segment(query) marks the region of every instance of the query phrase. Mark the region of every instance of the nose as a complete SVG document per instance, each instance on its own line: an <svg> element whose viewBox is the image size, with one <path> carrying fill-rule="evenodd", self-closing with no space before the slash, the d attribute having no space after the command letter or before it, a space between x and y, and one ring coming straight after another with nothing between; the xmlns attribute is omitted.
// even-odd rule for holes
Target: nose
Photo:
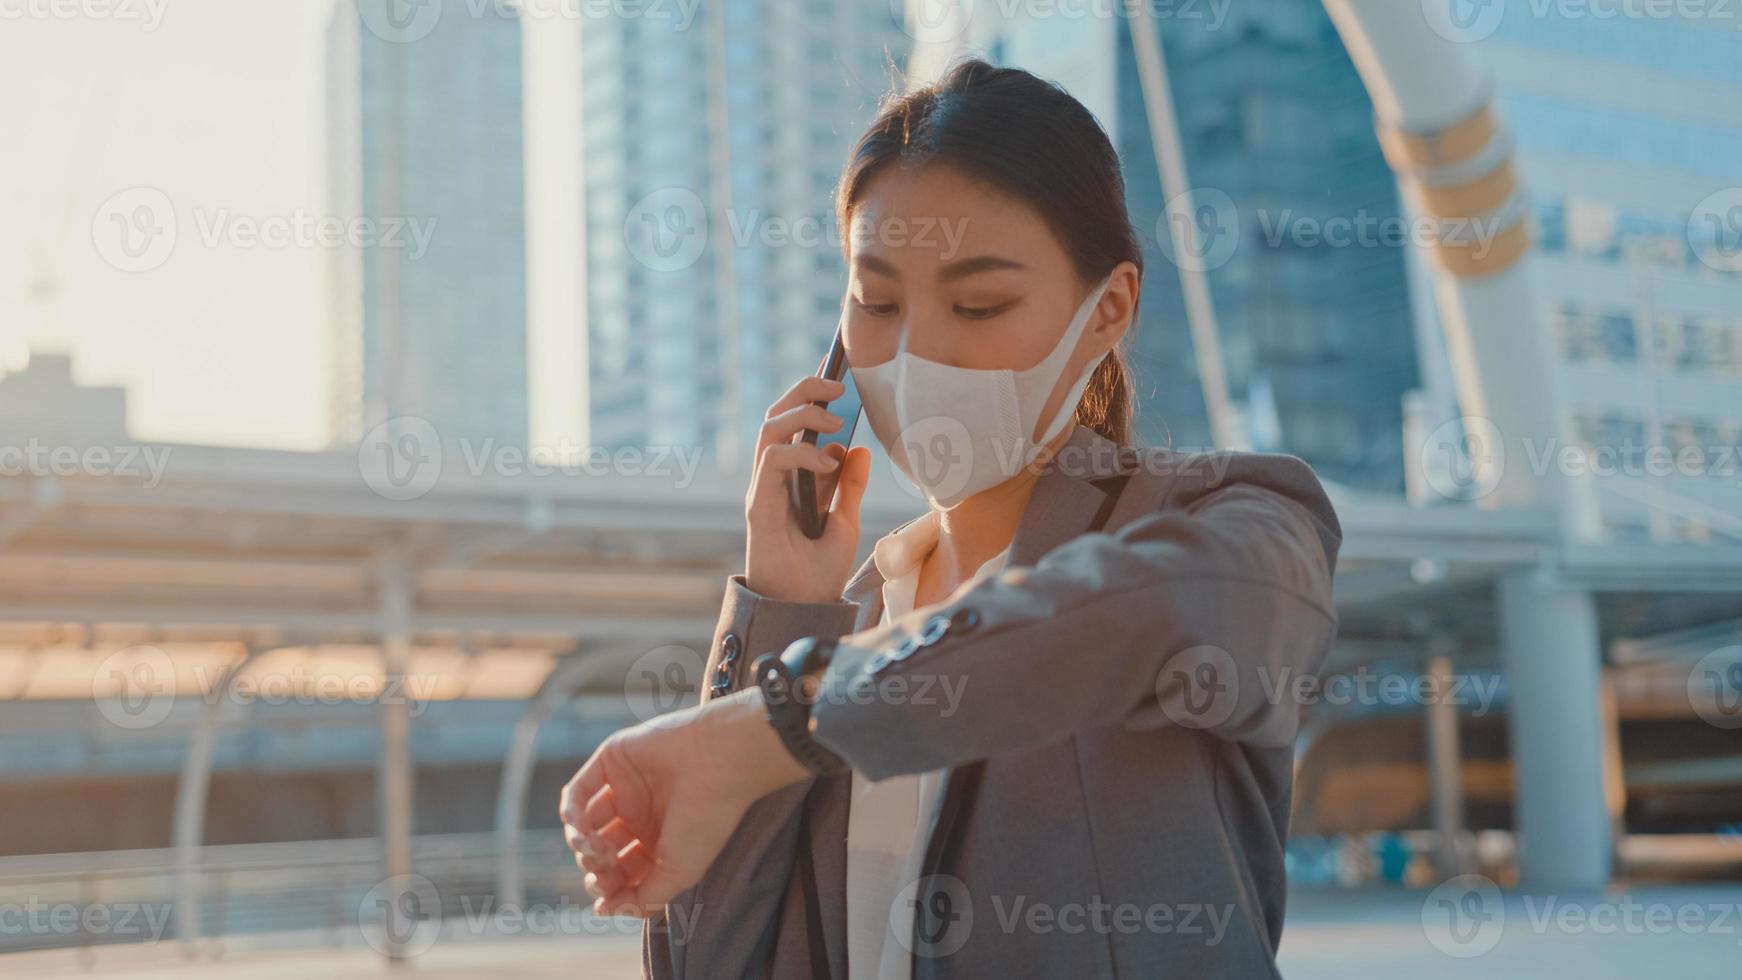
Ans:
<svg viewBox="0 0 1742 980"><path fill-rule="evenodd" d="M934 314L908 312L903 315L897 342L899 348L921 359L949 365L957 365L956 350L951 331L939 324Z"/></svg>
<svg viewBox="0 0 1742 980"><path fill-rule="evenodd" d="M925 360L959 366L955 339L947 325L939 322L941 315L931 311L904 309L897 317L873 318L866 315L848 316L844 336L850 365L868 367L883 364L904 351Z"/></svg>

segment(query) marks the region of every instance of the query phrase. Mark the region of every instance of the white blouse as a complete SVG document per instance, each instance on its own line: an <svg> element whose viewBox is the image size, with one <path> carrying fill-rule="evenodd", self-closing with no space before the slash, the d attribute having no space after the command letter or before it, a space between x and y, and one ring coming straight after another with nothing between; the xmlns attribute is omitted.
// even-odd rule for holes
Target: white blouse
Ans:
<svg viewBox="0 0 1742 980"><path fill-rule="evenodd" d="M919 774L890 777L876 783L854 770L852 777L846 846L846 899L848 980L911 980L911 953L905 940L913 930L913 908L907 901L896 901L904 888L917 880L942 797L947 768ZM883 623L912 611L921 566L939 541L936 511L878 540L872 558L883 579ZM971 582L1000 571L1008 558L1009 548L978 568Z"/></svg>

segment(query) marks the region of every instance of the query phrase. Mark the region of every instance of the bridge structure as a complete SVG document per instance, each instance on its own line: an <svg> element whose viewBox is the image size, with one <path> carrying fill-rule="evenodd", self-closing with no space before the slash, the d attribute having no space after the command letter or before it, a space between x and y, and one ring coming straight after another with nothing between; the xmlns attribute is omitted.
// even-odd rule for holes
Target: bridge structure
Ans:
<svg viewBox="0 0 1742 980"><path fill-rule="evenodd" d="M212 769L251 708L229 693L271 691L265 679L345 677L344 702L368 704L379 732L380 843L390 875L412 875L413 714L419 702L486 699L521 704L508 728L496 805L497 891L508 902L524 896L523 835L531 774L548 719L578 697L597 722L592 737L667 709L698 686L726 575L742 567L742 476L705 468L688 475L489 474L447 460L416 486L386 481L364 452L305 453L143 443L128 449L163 461L157 474L38 472L0 476L0 697L23 709L54 709L61 728L85 726L93 738L54 744L135 745L177 760L174 838L179 908L198 909ZM1593 644L1633 648L1742 620L1742 547L1567 543L1552 508L1423 507L1331 489L1346 534L1335 590L1342 626L1332 670L1378 662L1509 670L1558 644L1536 596L1576 596L1580 630ZM924 506L883 472L866 498L862 547ZM1456 831L1456 740L1435 769ZM198 914L179 915L175 925L190 943L209 931ZM1613 739L1596 733L1607 780L1618 772ZM320 703L321 691L292 686L284 695ZM30 711L11 711L13 736ZM1614 799L1604 799L1603 820L1616 819ZM90 767L64 754L58 764Z"/></svg>

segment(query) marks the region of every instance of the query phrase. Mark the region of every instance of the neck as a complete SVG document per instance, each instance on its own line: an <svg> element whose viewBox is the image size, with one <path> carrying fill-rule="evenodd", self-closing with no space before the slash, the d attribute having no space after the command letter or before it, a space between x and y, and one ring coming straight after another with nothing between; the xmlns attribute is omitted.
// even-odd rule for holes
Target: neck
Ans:
<svg viewBox="0 0 1742 980"><path fill-rule="evenodd" d="M1053 456L1068 439L1075 426L1068 426L1038 454L1035 461L1010 479L972 496L939 514L939 542L931 559L943 562L943 567L965 578L1011 543L1040 475Z"/></svg>

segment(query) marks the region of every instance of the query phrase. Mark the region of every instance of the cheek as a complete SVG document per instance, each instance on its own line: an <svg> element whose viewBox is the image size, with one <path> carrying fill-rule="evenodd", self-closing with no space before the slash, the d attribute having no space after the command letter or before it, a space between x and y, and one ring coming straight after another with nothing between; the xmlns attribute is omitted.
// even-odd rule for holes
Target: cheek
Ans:
<svg viewBox="0 0 1742 980"><path fill-rule="evenodd" d="M873 366L890 360L896 352L897 340L896 330L886 328L880 323L866 321L866 317L856 314L849 317L843 329L843 339L847 354L849 366Z"/></svg>
<svg viewBox="0 0 1742 980"><path fill-rule="evenodd" d="M979 356L989 361L982 366L992 368L1006 368L1020 371L1030 369L1051 353L1062 333L1062 326L1043 312L1024 312L1021 316L994 320L985 334L987 351Z"/></svg>

